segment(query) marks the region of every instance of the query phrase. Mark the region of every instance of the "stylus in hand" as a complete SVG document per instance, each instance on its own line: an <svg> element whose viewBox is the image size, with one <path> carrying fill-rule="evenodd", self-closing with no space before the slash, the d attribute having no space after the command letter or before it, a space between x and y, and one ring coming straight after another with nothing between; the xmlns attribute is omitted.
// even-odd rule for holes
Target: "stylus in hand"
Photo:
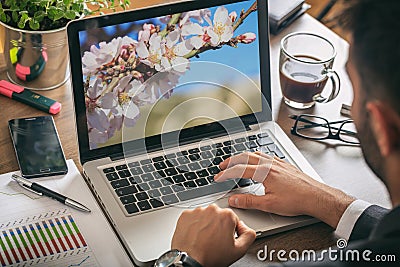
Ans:
<svg viewBox="0 0 400 267"><path fill-rule="evenodd" d="M91 210L82 204L65 196L58 193L42 186L34 182L30 182L30 181L19 176L15 174L13 174L11 178L13 179L20 185L24 188L39 195L43 195L54 199L68 206L84 212L91 212Z"/></svg>

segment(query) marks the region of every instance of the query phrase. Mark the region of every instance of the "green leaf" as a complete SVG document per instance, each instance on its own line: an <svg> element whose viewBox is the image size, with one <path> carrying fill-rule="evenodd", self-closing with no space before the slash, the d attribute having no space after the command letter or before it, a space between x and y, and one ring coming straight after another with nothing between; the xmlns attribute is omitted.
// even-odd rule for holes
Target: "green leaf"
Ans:
<svg viewBox="0 0 400 267"><path fill-rule="evenodd" d="M25 22L28 18L29 20L29 16L26 11L22 11L20 14L21 16L21 20L25 20Z"/></svg>
<svg viewBox="0 0 400 267"><path fill-rule="evenodd" d="M72 10L68 10L65 14L65 17L70 20L72 20L76 18L76 12Z"/></svg>
<svg viewBox="0 0 400 267"><path fill-rule="evenodd" d="M12 10L11 15L13 21L18 21L19 17L19 13L17 11L13 11Z"/></svg>
<svg viewBox="0 0 400 267"><path fill-rule="evenodd" d="M50 6L47 11L47 12L49 19L53 20L54 22L55 15L57 11L56 7L52 6Z"/></svg>
<svg viewBox="0 0 400 267"><path fill-rule="evenodd" d="M10 7L13 3L14 5L14 0L5 0L5 5Z"/></svg>
<svg viewBox="0 0 400 267"><path fill-rule="evenodd" d="M25 8L28 12L30 14L34 14L38 9L39 8L35 5L31 5L29 6L28 6Z"/></svg>
<svg viewBox="0 0 400 267"><path fill-rule="evenodd" d="M7 17L5 13L3 12L4 13L0 13L0 21L5 22L6 24L7 20Z"/></svg>
<svg viewBox="0 0 400 267"><path fill-rule="evenodd" d="M40 23L45 18L46 14L44 11L38 10L40 11L35 12L34 17L35 20Z"/></svg>
<svg viewBox="0 0 400 267"><path fill-rule="evenodd" d="M17 5L16 3L15 6L18 6L20 10L26 10L27 8L26 9L28 2L24 1L20 1Z"/></svg>
<svg viewBox="0 0 400 267"><path fill-rule="evenodd" d="M39 4L39 6L45 8L47 5L47 1L40 1Z"/></svg>
<svg viewBox="0 0 400 267"><path fill-rule="evenodd" d="M18 23L18 27L22 29L25 27L27 21L30 20L30 19L27 13L23 13L22 12L21 17Z"/></svg>
<svg viewBox="0 0 400 267"><path fill-rule="evenodd" d="M112 10L119 7L126 8L133 1L127 0L0 0L0 20L5 21L11 21L10 25L16 25L21 28L26 28L30 27L33 30L43 28L43 23L47 18L51 21L56 21L64 18L67 20L72 20L83 14L85 15L92 14L103 14L103 11L108 10ZM50 23L44 27L59 27L56 24L62 24L58 22L53 25ZM88 7L84 4L86 3L93 4ZM2 10L7 8L7 11Z"/></svg>
<svg viewBox="0 0 400 267"><path fill-rule="evenodd" d="M38 21L34 19L32 19L29 21L29 25L32 30L38 30L40 27L40 25Z"/></svg>
<svg viewBox="0 0 400 267"><path fill-rule="evenodd" d="M55 13L54 16L54 21L58 20L64 17L64 13L62 9L58 8L57 8Z"/></svg>

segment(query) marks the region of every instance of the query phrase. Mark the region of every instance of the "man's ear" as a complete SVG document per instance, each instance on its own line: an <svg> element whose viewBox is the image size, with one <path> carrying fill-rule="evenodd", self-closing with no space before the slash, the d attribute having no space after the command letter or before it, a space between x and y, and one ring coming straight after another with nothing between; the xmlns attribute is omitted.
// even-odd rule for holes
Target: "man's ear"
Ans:
<svg viewBox="0 0 400 267"><path fill-rule="evenodd" d="M366 108L369 113L370 117L370 125L373 131L379 147L381 155L384 157L388 156L397 149L400 149L400 118L399 114L395 111L388 105L379 101L373 101L366 104Z"/></svg>

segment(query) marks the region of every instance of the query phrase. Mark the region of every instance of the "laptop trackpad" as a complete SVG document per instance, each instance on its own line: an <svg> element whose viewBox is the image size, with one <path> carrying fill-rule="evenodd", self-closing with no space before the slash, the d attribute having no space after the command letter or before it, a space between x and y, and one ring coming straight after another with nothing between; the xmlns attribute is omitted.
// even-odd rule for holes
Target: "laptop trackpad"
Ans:
<svg viewBox="0 0 400 267"><path fill-rule="evenodd" d="M218 200L215 204L222 208L231 208L246 225L253 229L257 232L263 232L273 228L278 223L275 219L276 216L272 215L269 213L257 210L250 210L238 209L229 207L228 198L223 198Z"/></svg>

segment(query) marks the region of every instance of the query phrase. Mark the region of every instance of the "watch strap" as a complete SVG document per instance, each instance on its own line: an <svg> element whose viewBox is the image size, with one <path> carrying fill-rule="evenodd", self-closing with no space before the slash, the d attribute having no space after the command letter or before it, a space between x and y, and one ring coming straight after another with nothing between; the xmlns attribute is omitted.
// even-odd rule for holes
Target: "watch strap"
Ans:
<svg viewBox="0 0 400 267"><path fill-rule="evenodd" d="M185 252L182 256L181 260L182 262L183 267L204 267L201 264L191 257L186 253Z"/></svg>

